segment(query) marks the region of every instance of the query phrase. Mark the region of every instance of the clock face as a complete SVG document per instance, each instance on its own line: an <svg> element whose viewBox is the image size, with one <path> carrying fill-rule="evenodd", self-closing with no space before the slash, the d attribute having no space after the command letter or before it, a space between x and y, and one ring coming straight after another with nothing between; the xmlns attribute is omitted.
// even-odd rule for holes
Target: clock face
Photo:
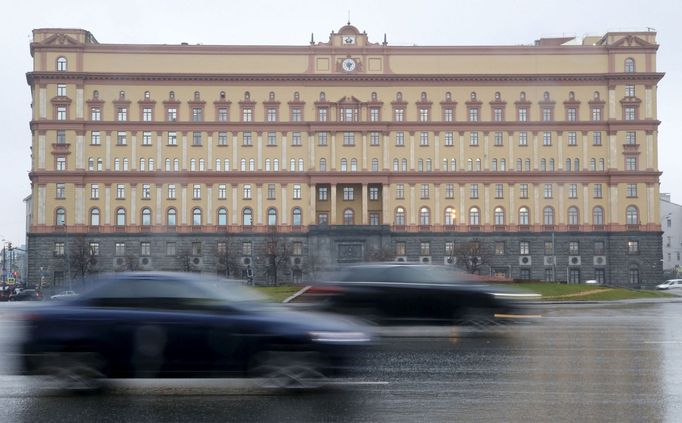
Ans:
<svg viewBox="0 0 682 423"><path fill-rule="evenodd" d="M355 37L353 36L345 36L343 40L344 44L354 44L355 42Z"/></svg>
<svg viewBox="0 0 682 423"><path fill-rule="evenodd" d="M348 59L343 60L342 65L344 71L350 72L356 69L356 63L353 59L349 58L346 58Z"/></svg>

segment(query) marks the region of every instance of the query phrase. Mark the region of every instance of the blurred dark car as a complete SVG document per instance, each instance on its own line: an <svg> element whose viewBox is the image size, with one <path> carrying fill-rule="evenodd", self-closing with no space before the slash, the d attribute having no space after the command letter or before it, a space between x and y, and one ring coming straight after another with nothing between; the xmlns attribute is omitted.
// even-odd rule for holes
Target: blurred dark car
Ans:
<svg viewBox="0 0 682 423"><path fill-rule="evenodd" d="M258 376L269 387L314 387L324 382L325 378L343 373L354 354L371 340L365 327L345 318L317 313L306 313L289 310L283 305L266 303L259 294L235 281L202 278L185 273L125 273L107 276L94 287L76 297L31 310L26 315L27 333L22 346L25 373L47 375L61 383L58 388L91 390L97 388L105 378L158 377L230 377Z"/></svg>
<svg viewBox="0 0 682 423"><path fill-rule="evenodd" d="M315 304L318 309L360 317L379 325L435 325L470 324L483 325L519 321L532 316L524 305L528 300L537 299L539 295L524 292L507 286L489 284L479 281L477 276L455 271L448 267L427 265L396 263L378 263L349 266L343 269L326 282L314 285L301 296L300 301Z"/></svg>
<svg viewBox="0 0 682 423"><path fill-rule="evenodd" d="M43 301L43 296L41 292L37 290L33 289L24 289L17 293L10 294L8 301Z"/></svg>

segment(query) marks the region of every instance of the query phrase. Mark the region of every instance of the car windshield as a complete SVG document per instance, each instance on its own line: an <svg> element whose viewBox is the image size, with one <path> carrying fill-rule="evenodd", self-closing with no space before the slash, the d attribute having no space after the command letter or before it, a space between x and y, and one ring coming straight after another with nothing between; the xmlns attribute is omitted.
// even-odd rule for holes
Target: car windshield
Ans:
<svg viewBox="0 0 682 423"><path fill-rule="evenodd" d="M466 279L461 273L442 266L409 266L397 265L395 266L356 266L345 269L340 272L336 280L348 282L383 282L414 283L434 283L443 284L461 282Z"/></svg>

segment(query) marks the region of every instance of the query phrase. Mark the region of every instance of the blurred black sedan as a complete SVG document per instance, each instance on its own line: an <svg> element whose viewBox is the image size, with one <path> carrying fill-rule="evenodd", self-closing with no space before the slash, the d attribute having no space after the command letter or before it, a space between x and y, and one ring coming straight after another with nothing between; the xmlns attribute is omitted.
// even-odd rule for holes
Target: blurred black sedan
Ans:
<svg viewBox="0 0 682 423"><path fill-rule="evenodd" d="M537 294L528 293L506 286L481 282L477 276L455 271L448 267L427 265L399 263L372 263L345 267L325 282L312 286L299 297L298 301L316 305L319 309L359 317L380 325L484 325L523 321L532 316L524 305L530 300L539 298Z"/></svg>
<svg viewBox="0 0 682 423"><path fill-rule="evenodd" d="M184 273L122 273L104 277L93 288L77 297L29 311L26 315L27 333L22 345L24 370L30 374L49 375L59 388L91 390L99 387L104 378L163 377L260 377L269 387L315 387L324 382L325 378L342 373L355 352L371 340L364 327L344 318L289 310L283 306L264 302L259 294L237 282L217 279L207 279Z"/></svg>

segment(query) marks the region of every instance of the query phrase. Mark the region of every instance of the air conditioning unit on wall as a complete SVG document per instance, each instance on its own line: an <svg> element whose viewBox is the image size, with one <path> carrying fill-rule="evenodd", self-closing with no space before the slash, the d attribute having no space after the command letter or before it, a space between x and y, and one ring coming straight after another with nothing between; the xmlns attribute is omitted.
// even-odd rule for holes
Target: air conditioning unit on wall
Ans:
<svg viewBox="0 0 682 423"><path fill-rule="evenodd" d="M395 259L396 262L407 262L407 257L405 256L397 256Z"/></svg>
<svg viewBox="0 0 682 423"><path fill-rule="evenodd" d="M593 264L596 266L602 266L606 265L607 261L606 260L606 256L594 256L593 259Z"/></svg>
<svg viewBox="0 0 682 423"><path fill-rule="evenodd" d="M201 267L203 263L203 258L201 257L190 257L189 261L191 266L197 268L197 267Z"/></svg>
<svg viewBox="0 0 682 423"><path fill-rule="evenodd" d="M300 268L302 265L303 267L304 260L303 262L303 257L299 256L292 256L294 257L290 257L290 263L292 267L295 267Z"/></svg>
<svg viewBox="0 0 682 423"><path fill-rule="evenodd" d="M457 257L447 256L445 257L444 258L444 264L447 265L456 265L457 261Z"/></svg>
<svg viewBox="0 0 682 423"><path fill-rule="evenodd" d="M528 266L532 265L532 260L531 256L520 256L519 259L519 265L522 266Z"/></svg>
<svg viewBox="0 0 682 423"><path fill-rule="evenodd" d="M152 261L151 257L139 257L138 262L140 269L146 270L150 270L154 267L152 265Z"/></svg>
<svg viewBox="0 0 682 423"><path fill-rule="evenodd" d="M554 256L545 256L544 259L544 265L547 266L551 266L556 264L556 257Z"/></svg>
<svg viewBox="0 0 682 423"><path fill-rule="evenodd" d="M425 264L431 264L432 260L431 261L431 256L420 256L419 261L420 263Z"/></svg>
<svg viewBox="0 0 682 423"><path fill-rule="evenodd" d="M569 266L580 266L581 264L581 256L569 256L568 262Z"/></svg>
<svg viewBox="0 0 682 423"><path fill-rule="evenodd" d="M242 256L240 261L243 266L253 265L253 260L251 257L247 256L243 257Z"/></svg>

